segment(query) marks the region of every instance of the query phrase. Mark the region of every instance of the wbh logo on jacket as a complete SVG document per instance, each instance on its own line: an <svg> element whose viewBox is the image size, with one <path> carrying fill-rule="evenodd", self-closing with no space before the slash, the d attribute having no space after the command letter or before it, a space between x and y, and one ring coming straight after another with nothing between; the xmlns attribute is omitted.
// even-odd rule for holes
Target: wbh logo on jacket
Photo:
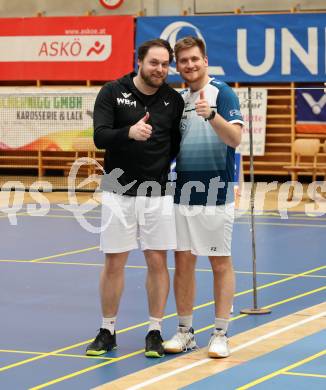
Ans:
<svg viewBox="0 0 326 390"><path fill-rule="evenodd" d="M125 106L132 107L136 108L136 102L135 100L131 100L126 98L117 98L117 102L118 106L122 105ZM124 94L122 95L126 95L128 94Z"/></svg>
<svg viewBox="0 0 326 390"><path fill-rule="evenodd" d="M326 95L322 88L318 89L298 90L296 92L296 103L297 109L296 114L296 128L297 132L302 133L326 133Z"/></svg>

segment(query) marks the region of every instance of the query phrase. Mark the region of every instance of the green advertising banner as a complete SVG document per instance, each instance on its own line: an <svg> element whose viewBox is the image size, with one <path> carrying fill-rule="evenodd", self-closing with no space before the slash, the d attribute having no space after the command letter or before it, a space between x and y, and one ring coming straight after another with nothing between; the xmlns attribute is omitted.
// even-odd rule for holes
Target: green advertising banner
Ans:
<svg viewBox="0 0 326 390"><path fill-rule="evenodd" d="M18 91L14 88L10 93L0 92L0 149L5 150L27 150L58 151L69 151L73 150L73 139L83 137L88 138L92 137L93 131L93 109L96 96L99 88L93 89L94 88L83 91L79 89L75 92L58 90L49 92L34 92Z"/></svg>

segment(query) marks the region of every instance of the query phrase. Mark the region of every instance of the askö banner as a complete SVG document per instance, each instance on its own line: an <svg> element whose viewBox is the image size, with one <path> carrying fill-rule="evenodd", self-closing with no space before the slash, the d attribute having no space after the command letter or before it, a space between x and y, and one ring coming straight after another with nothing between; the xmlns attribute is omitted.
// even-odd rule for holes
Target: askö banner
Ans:
<svg viewBox="0 0 326 390"><path fill-rule="evenodd" d="M136 46L138 47L142 41L159 37L167 39L173 47L177 39L181 38L187 35L193 35L205 39L208 53L210 75L227 82L314 82L325 81L326 69L325 51L326 29L326 13L315 14L259 15L215 16L163 17L143 17L137 19L137 29ZM173 64L171 64L169 81L173 82L181 80Z"/></svg>
<svg viewBox="0 0 326 390"><path fill-rule="evenodd" d="M132 16L83 16L79 17L45 17L23 18L6 18L0 19L0 80L108 80L113 79L133 70L134 31L134 20Z"/></svg>

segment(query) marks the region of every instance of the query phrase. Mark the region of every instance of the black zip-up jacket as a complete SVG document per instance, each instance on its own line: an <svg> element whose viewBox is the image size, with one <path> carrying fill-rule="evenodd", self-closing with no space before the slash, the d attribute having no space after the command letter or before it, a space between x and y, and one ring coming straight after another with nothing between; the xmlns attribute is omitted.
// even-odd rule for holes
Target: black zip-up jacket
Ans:
<svg viewBox="0 0 326 390"><path fill-rule="evenodd" d="M105 150L104 167L107 175L116 168L122 169L125 173L117 179L121 185L125 186L135 180L138 180L131 188L124 192L125 195L136 196L139 185L147 181L155 181L161 185L161 193L151 195L164 195L171 161L175 158L178 153L181 139L179 126L184 106L183 100L179 93L166 84L162 85L146 107L141 95L134 85L132 80L137 74L131 73L115 81L106 83L100 91L96 99L94 110L94 141L97 148ZM147 141L137 141L128 137L130 127L144 117L146 112L150 114L148 122L152 127L152 135ZM102 189L112 191L109 187L110 183L106 182L105 177L102 181Z"/></svg>

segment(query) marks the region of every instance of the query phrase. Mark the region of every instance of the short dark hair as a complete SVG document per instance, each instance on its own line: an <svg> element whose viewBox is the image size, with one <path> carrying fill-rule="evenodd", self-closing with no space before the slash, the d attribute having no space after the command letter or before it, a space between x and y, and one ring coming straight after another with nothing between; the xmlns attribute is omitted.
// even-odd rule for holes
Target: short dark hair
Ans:
<svg viewBox="0 0 326 390"><path fill-rule="evenodd" d="M191 36L186 36L186 37L179 39L176 43L174 47L174 51L177 60L178 54L179 52L185 49L188 49L194 47L198 47L203 57L207 56L206 55L206 49L205 44L203 40L197 37Z"/></svg>
<svg viewBox="0 0 326 390"><path fill-rule="evenodd" d="M173 51L168 41L158 38L156 39L150 40L143 43L138 47L138 53L137 51L138 56L138 60L143 61L148 52L150 48L155 47L160 47L164 48L168 51L169 55L169 62L170 64L173 60Z"/></svg>

